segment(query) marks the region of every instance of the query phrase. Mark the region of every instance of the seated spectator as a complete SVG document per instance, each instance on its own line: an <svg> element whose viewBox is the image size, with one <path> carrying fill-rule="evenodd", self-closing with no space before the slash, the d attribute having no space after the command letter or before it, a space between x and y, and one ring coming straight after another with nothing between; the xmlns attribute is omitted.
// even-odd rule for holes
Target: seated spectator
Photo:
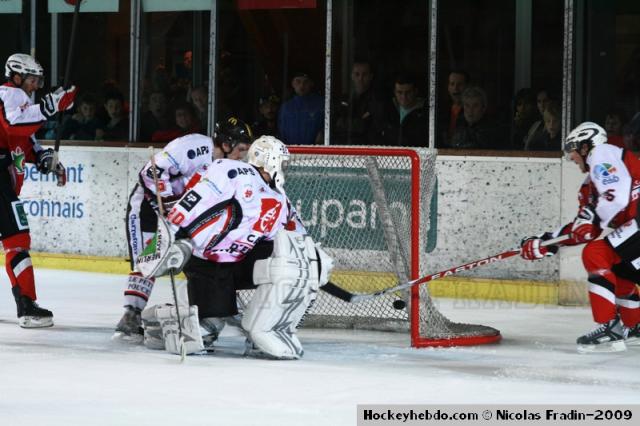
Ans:
<svg viewBox="0 0 640 426"><path fill-rule="evenodd" d="M96 117L96 113L98 102L96 98L91 94L84 94L77 102L77 112L63 122L61 138L67 140L77 140L90 141L98 139L103 133L103 126L100 120Z"/></svg>
<svg viewBox="0 0 640 426"><path fill-rule="evenodd" d="M202 129L198 120L194 109L192 105L188 103L182 103L177 106L175 110L175 125L167 130L159 130L153 133L151 139L154 142L168 142L179 137L189 134L196 133L201 133Z"/></svg>
<svg viewBox="0 0 640 426"><path fill-rule="evenodd" d="M529 130L529 132L524 140L524 150L529 150L532 141L543 137L544 129L544 122L543 118L544 111L551 100L548 90L543 88L537 91L536 98L537 109L539 114L539 120L534 123Z"/></svg>
<svg viewBox="0 0 640 426"><path fill-rule="evenodd" d="M606 114L604 127L607 133L608 143L624 148L623 133L623 129L627 121L626 113L622 109L612 108Z"/></svg>
<svg viewBox="0 0 640 426"><path fill-rule="evenodd" d="M357 61L352 65L350 94L343 96L337 111L338 118L335 127L336 143L356 145L374 145L379 143L374 140L376 131L374 127L381 118L382 114L382 104L375 94L372 85L374 74L370 63L365 61Z"/></svg>
<svg viewBox="0 0 640 426"><path fill-rule="evenodd" d="M208 119L208 92L206 86L198 86L191 91L191 102L194 107L197 117L203 128L207 127Z"/></svg>
<svg viewBox="0 0 640 426"><path fill-rule="evenodd" d="M294 97L282 104L278 117L278 125L279 137L285 144L294 145L305 145L318 144L322 143L324 124L324 98L320 95L313 92L314 83L311 77L304 72L296 72L293 76L291 83L293 89L295 93Z"/></svg>
<svg viewBox="0 0 640 426"><path fill-rule="evenodd" d="M503 149L504 145L503 141L504 137L500 128L488 117L487 112L488 103L485 91L479 87L475 86L471 86L466 88L462 95L463 105L463 119L456 129L452 139L451 148L460 149Z"/></svg>
<svg viewBox="0 0 640 426"><path fill-rule="evenodd" d="M107 94L105 99L104 106L109 118L107 121L102 123L102 130L104 131L97 130L97 139L102 139L108 141L124 141L128 140L129 125L129 121L124 109L124 96L119 92L114 91Z"/></svg>
<svg viewBox="0 0 640 426"><path fill-rule="evenodd" d="M418 96L418 89L415 77L408 74L399 74L394 81L394 96L385 108L381 126L381 142L385 145L424 147L429 145L428 134L428 112L424 99Z"/></svg>
<svg viewBox="0 0 640 426"><path fill-rule="evenodd" d="M625 148L636 152L640 150L640 111L633 116L633 118L623 127L623 140Z"/></svg>
<svg viewBox="0 0 640 426"><path fill-rule="evenodd" d="M277 121L278 117L279 99L276 95L271 95L269 96L261 97L258 102L258 110L259 116L256 122L252 126L254 132L258 137L264 135L277 136L278 132Z"/></svg>
<svg viewBox="0 0 640 426"><path fill-rule="evenodd" d="M556 151L562 149L561 130L561 112L560 105L554 101L548 103L543 115L544 125L544 131L540 136L533 140L532 140L528 149L534 151Z"/></svg>
<svg viewBox="0 0 640 426"><path fill-rule="evenodd" d="M439 144L445 146L449 146L456 128L463 119L463 113L462 94L469 84L470 80L469 74L463 70L453 70L449 73L447 83L448 103L443 103L444 108L440 109L438 116L439 122L438 127L440 133Z"/></svg>
<svg viewBox="0 0 640 426"><path fill-rule="evenodd" d="M515 109L511 131L511 149L520 150L524 148L527 139L532 127L541 117L538 113L536 102L536 96L533 90L528 88L523 88L518 91L515 97Z"/></svg>
<svg viewBox="0 0 640 426"><path fill-rule="evenodd" d="M150 94L149 98L148 111L142 114L140 132L140 140L146 142L151 141L153 133L157 131L165 131L169 129L173 123L172 120L168 114L168 105L166 96L163 92L155 91Z"/></svg>

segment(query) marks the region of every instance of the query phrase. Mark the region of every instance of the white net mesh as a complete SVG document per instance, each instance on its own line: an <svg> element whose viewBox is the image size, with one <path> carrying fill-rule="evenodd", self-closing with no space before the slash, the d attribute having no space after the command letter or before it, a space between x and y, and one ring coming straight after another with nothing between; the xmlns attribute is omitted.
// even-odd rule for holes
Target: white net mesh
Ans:
<svg viewBox="0 0 640 426"><path fill-rule="evenodd" d="M412 149L418 156L413 158L398 150L381 148L369 149L335 148L329 153L298 153L304 149L296 148L286 172L286 190L308 232L334 258L335 268L330 280L335 284L353 293L368 293L390 287L420 273L413 258L426 254L431 198L435 182L435 151L426 149ZM388 294L357 304L346 303L321 291L316 301L305 317L304 327L341 328L357 328L379 330L409 331L409 293ZM420 333L426 339L449 339L460 333L470 332L473 326L452 323L437 310L429 298L427 286L421 286ZM407 309L395 309L392 303L397 300L405 301ZM419 185L412 194L412 187L417 184L415 176L419 176ZM416 220L417 231L412 232L412 219ZM243 294L242 299L246 301L248 294Z"/></svg>

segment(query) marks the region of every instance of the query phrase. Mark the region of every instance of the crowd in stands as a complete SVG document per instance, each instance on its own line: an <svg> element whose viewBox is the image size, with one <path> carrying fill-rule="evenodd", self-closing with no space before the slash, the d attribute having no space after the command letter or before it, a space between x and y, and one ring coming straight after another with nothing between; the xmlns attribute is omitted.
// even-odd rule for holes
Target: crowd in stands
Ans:
<svg viewBox="0 0 640 426"><path fill-rule="evenodd" d="M439 97L435 134L437 148L466 150L559 151L561 147L561 101L547 88L523 88L517 91L510 107L492 105L491 94L474 82L464 69L452 69L445 82L446 96ZM347 93L337 98L331 108L331 145L371 145L425 147L429 145L429 110L416 76L405 72L396 73L386 93L374 88L375 74L373 63L357 58L352 64ZM192 87L191 54L185 51L183 62L177 65L172 77L163 66L157 66L144 87L138 142L167 142L188 133L205 133L209 112L209 92L206 86ZM254 117L241 117L248 122L252 121L254 135L274 135L287 144L306 145L324 143L325 99L317 89L312 73L297 70L290 77L291 97L283 101L272 91L257 98ZM95 141L127 141L129 129L129 106L115 81L106 81L99 93L81 92L73 112L66 115L62 123L61 136L62 140ZM606 128L611 143L636 150L624 136L629 119L624 109L612 107L601 120L590 118ZM219 96L223 97L218 115L219 121L235 115L232 107L236 85L225 84L233 79L222 70L219 77ZM50 122L39 136L50 139L55 139L55 127ZM507 110L510 114L497 113Z"/></svg>

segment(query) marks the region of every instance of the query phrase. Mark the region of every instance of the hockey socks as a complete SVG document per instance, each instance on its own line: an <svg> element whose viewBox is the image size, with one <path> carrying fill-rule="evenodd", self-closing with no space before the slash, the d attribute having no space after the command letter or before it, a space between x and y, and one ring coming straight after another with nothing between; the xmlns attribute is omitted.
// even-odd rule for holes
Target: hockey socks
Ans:
<svg viewBox="0 0 640 426"><path fill-rule="evenodd" d="M145 278L139 273L133 272L128 275L128 283L124 293L124 306L130 306L137 309L142 310L145 308L152 291L155 280L155 278Z"/></svg>
<svg viewBox="0 0 640 426"><path fill-rule="evenodd" d="M30 236L26 233L21 233L3 239L2 242L5 252L5 265L12 287L18 287L20 295L25 296L32 300L36 300L36 295L34 275L31 259L29 254L30 242Z"/></svg>

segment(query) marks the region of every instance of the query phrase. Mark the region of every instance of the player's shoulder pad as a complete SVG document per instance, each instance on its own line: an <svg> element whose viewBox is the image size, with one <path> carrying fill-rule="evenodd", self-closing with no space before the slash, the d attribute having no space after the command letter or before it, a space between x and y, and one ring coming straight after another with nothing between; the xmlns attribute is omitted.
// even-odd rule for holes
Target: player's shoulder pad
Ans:
<svg viewBox="0 0 640 426"><path fill-rule="evenodd" d="M242 161L227 159L218 159L213 161L212 165L207 172L207 176L226 176L231 182L245 180L258 177L260 176L258 170L248 163Z"/></svg>
<svg viewBox="0 0 640 426"><path fill-rule="evenodd" d="M32 104L31 100L27 94L23 90L19 88L7 85L0 85L0 97L4 105L5 109L16 108L22 106L28 106Z"/></svg>

